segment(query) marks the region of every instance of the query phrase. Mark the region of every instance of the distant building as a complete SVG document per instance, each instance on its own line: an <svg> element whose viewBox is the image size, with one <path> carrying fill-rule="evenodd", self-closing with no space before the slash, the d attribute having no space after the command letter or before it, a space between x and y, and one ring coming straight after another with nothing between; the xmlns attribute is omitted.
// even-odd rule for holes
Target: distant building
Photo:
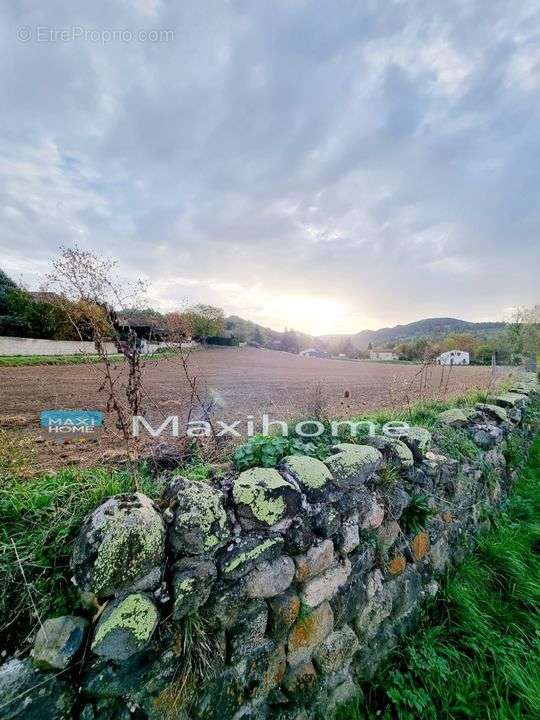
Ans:
<svg viewBox="0 0 540 720"><path fill-rule="evenodd" d="M459 350L452 350L444 352L438 356L436 360L437 364L442 365L469 365L470 361L470 356L468 352Z"/></svg>
<svg viewBox="0 0 540 720"><path fill-rule="evenodd" d="M369 351L369 356L370 360L380 360L385 361L398 360L399 358L398 354L392 350L382 349L373 349Z"/></svg>
<svg viewBox="0 0 540 720"><path fill-rule="evenodd" d="M326 358L330 357L329 353L315 348L307 348L309 349L302 350L299 354L304 357L309 357Z"/></svg>

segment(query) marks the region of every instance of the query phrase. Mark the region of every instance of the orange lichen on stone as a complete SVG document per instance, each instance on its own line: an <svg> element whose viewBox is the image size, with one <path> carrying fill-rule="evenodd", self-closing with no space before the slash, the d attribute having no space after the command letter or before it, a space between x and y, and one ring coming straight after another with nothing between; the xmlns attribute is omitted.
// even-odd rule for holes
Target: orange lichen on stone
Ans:
<svg viewBox="0 0 540 720"><path fill-rule="evenodd" d="M411 552L415 561L421 560L425 557L429 550L429 536L426 531L422 531L416 535L413 539L411 543Z"/></svg>
<svg viewBox="0 0 540 720"><path fill-rule="evenodd" d="M442 511L441 516L442 520L446 523L451 523L453 520L453 514L449 511Z"/></svg>
<svg viewBox="0 0 540 720"><path fill-rule="evenodd" d="M387 564L386 568L389 574L395 576L401 574L405 570L406 566L406 560L403 554L399 553L392 558Z"/></svg>

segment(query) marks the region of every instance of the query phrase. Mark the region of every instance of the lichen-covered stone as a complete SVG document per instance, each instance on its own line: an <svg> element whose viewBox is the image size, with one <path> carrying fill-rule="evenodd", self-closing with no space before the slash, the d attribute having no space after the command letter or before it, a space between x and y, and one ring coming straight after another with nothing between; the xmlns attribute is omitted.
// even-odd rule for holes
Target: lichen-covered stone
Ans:
<svg viewBox="0 0 540 720"><path fill-rule="evenodd" d="M386 460L396 467L405 469L414 466L414 459L411 451L407 445L400 439L383 435L375 435L365 439L365 443L378 449Z"/></svg>
<svg viewBox="0 0 540 720"><path fill-rule="evenodd" d="M485 403L479 403L475 405L476 409L484 413L501 422L508 422L508 415L504 407L495 404Z"/></svg>
<svg viewBox="0 0 540 720"><path fill-rule="evenodd" d="M365 530L374 530L381 526L384 519L385 513L383 505L379 503L375 495L372 495L368 510L363 515L360 527Z"/></svg>
<svg viewBox="0 0 540 720"><path fill-rule="evenodd" d="M330 538L334 536L339 532L341 524L341 520L339 511L331 505L326 504L322 504L322 506L316 514L311 519L313 529L320 535L326 538Z"/></svg>
<svg viewBox="0 0 540 720"><path fill-rule="evenodd" d="M272 527L285 518L293 515L300 509L301 495L293 484L280 475L277 470L270 468L252 468L241 473L234 481L232 495L240 522L247 529Z"/></svg>
<svg viewBox="0 0 540 720"><path fill-rule="evenodd" d="M410 427L403 430L399 438L402 441L408 446L412 453L415 461L420 462L425 454L429 449L431 445L432 439L431 433L423 427Z"/></svg>
<svg viewBox="0 0 540 720"><path fill-rule="evenodd" d="M384 589L390 593L392 600L392 614L394 618L398 618L408 613L414 607L418 605L422 591L422 579L420 574L416 568L411 565L407 565L405 571L397 577L385 584Z"/></svg>
<svg viewBox="0 0 540 720"><path fill-rule="evenodd" d="M30 658L23 659L12 659L0 666L0 719L5 720L71 720L73 707L76 699L75 688L59 675L55 673L43 673L33 668Z"/></svg>
<svg viewBox="0 0 540 720"><path fill-rule="evenodd" d="M46 620L40 628L37 634L32 654L34 667L44 670L64 670L69 665L81 648L88 628L88 620L75 616L63 616Z"/></svg>
<svg viewBox="0 0 540 720"><path fill-rule="evenodd" d="M300 610L301 604L298 595L293 590L289 590L283 594L269 599L270 615L270 633L273 638L281 640L285 637L297 618Z"/></svg>
<svg viewBox="0 0 540 720"><path fill-rule="evenodd" d="M392 558L386 565L386 569L389 574L393 576L396 576L400 574L405 570L406 566L406 561L405 556L401 553L396 553Z"/></svg>
<svg viewBox="0 0 540 720"><path fill-rule="evenodd" d="M339 536L338 545L340 552L344 554L350 554L357 548L360 543L360 528L357 520L347 520L342 524Z"/></svg>
<svg viewBox="0 0 540 720"><path fill-rule="evenodd" d="M76 583L81 591L90 592L99 597L106 597L130 590L149 590L157 587L161 579L165 547L165 530L162 518L150 499L141 493L117 495L109 499L86 518L75 544L72 559L72 566Z"/></svg>
<svg viewBox="0 0 540 720"><path fill-rule="evenodd" d="M268 621L268 605L261 599L254 599L249 602L246 607L239 615L236 623L230 630L228 634L231 652L231 662L238 663L246 656L251 654L265 642L265 633Z"/></svg>
<svg viewBox="0 0 540 720"><path fill-rule="evenodd" d="M300 598L305 605L312 607L316 607L321 603L333 597L341 586L345 584L351 572L351 564L349 559L345 558L342 562L337 563L326 570L319 575L307 581L303 586L300 592Z"/></svg>
<svg viewBox="0 0 540 720"><path fill-rule="evenodd" d="M294 480L311 500L317 500L323 497L325 490L332 479L332 475L326 465L320 460L309 456L295 455L284 457L280 467L281 471L285 478Z"/></svg>
<svg viewBox="0 0 540 720"><path fill-rule="evenodd" d="M245 575L258 564L276 557L280 554L284 542L282 537L277 535L267 536L256 534L242 536L242 537L222 551L219 561L220 570L224 578L231 580L235 580Z"/></svg>
<svg viewBox="0 0 540 720"><path fill-rule="evenodd" d="M504 433L502 428L489 423L477 423L469 429L469 433L474 443L484 450L488 450L494 447L504 439Z"/></svg>
<svg viewBox="0 0 540 720"><path fill-rule="evenodd" d="M264 562L250 572L246 579L245 590L248 597L257 598L268 598L273 597L282 593L290 586L295 574L295 565L291 557L281 556L273 560Z"/></svg>
<svg viewBox="0 0 540 720"><path fill-rule="evenodd" d="M438 421L442 424L452 427L462 428L466 426L472 413L460 408L452 408L438 414Z"/></svg>
<svg viewBox="0 0 540 720"><path fill-rule="evenodd" d="M345 443L334 447L339 451L326 459L325 463L332 474L337 485L343 488L351 488L365 483L369 477L380 465L382 461L382 454L374 447L367 445L357 445Z"/></svg>
<svg viewBox="0 0 540 720"><path fill-rule="evenodd" d="M422 531L417 533L414 538L410 542L410 548L413 560L415 562L420 560L424 558L427 554L429 550L430 545L429 536L426 531Z"/></svg>
<svg viewBox="0 0 540 720"><path fill-rule="evenodd" d="M212 553L225 544L230 536L230 529L223 501L223 496L221 492L207 483L200 481L193 481L183 477L175 477L171 483L167 492L167 497L170 501L170 507L174 514L169 527L169 538L171 546L177 556L182 557L188 555L199 555Z"/></svg>
<svg viewBox="0 0 540 720"><path fill-rule="evenodd" d="M297 666L309 660L313 652L328 635L332 631L333 627L334 617L329 602L325 602L306 615L299 617L292 628L287 642L288 652L287 659L289 664L293 667Z"/></svg>
<svg viewBox="0 0 540 720"><path fill-rule="evenodd" d="M124 660L145 649L153 634L159 619L159 614L155 605L148 595L141 593L135 593L126 596L120 597L109 603L99 621L96 628L91 648L94 653L102 657L112 660Z"/></svg>
<svg viewBox="0 0 540 720"><path fill-rule="evenodd" d="M400 526L395 520L386 520L377 530L378 543L382 552L385 552L390 549L400 535Z"/></svg>
<svg viewBox="0 0 540 720"><path fill-rule="evenodd" d="M359 646L357 637L353 630L348 625L344 625L341 629L333 632L326 638L316 650L314 654L314 662L320 673L327 675L335 672L344 670L355 653Z"/></svg>
<svg viewBox="0 0 540 720"><path fill-rule="evenodd" d="M395 486L387 491L385 494L385 502L388 514L390 518L397 521L401 516L406 508L410 503L411 497L401 486Z"/></svg>
<svg viewBox="0 0 540 720"><path fill-rule="evenodd" d="M172 586L174 602L173 609L173 617L177 620L194 612L207 601L217 576L217 569L214 561L186 558L176 562L172 569Z"/></svg>
<svg viewBox="0 0 540 720"><path fill-rule="evenodd" d="M282 643L277 645L268 639L258 650L251 654L247 660L244 675L248 696L251 700L266 697L268 693L280 685L285 675L286 667L286 657L285 648ZM262 716L248 713L247 715L241 715L242 720L255 719Z"/></svg>
<svg viewBox="0 0 540 720"><path fill-rule="evenodd" d="M242 707L245 699L245 683L238 671L234 668L229 668L221 672L204 686L201 691L196 706L195 714L198 720L221 720L235 717L236 712Z"/></svg>
<svg viewBox="0 0 540 720"><path fill-rule="evenodd" d="M287 554L296 555L305 553L316 541L316 536L309 519L303 515L298 515L291 519L290 524L286 529L283 535L284 539L284 549Z"/></svg>
<svg viewBox="0 0 540 720"><path fill-rule="evenodd" d="M390 617L392 610L392 597L387 586L379 583L373 592L368 594L368 598L364 605L360 607L355 622L355 626L361 642L368 643L376 636L383 621Z"/></svg>
<svg viewBox="0 0 540 720"><path fill-rule="evenodd" d="M487 403L500 406L504 408L520 408L524 406L528 399L526 395L510 392L506 392L493 396L487 397Z"/></svg>
<svg viewBox="0 0 540 720"><path fill-rule="evenodd" d="M292 701L300 704L304 704L314 698L317 690L317 682L318 678L316 670L313 664L309 661L297 667L289 668L284 678L283 685L287 694Z"/></svg>
<svg viewBox="0 0 540 720"><path fill-rule="evenodd" d="M332 540L327 539L309 549L305 556L295 557L296 571L295 580L298 582L304 582L327 569L333 563L334 557L334 546Z"/></svg>

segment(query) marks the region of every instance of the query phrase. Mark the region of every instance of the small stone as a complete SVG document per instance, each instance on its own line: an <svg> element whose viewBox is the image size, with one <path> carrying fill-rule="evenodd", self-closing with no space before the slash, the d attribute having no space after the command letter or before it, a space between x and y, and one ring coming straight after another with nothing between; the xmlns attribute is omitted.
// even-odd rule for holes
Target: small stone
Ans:
<svg viewBox="0 0 540 720"><path fill-rule="evenodd" d="M295 565L292 559L284 555L273 560L262 563L249 574L246 580L245 590L248 597L257 598L267 598L282 594L289 587L293 579L295 572Z"/></svg>
<svg viewBox="0 0 540 720"><path fill-rule="evenodd" d="M441 516L442 520L446 523L451 523L453 520L453 515L451 511L442 511Z"/></svg>
<svg viewBox="0 0 540 720"><path fill-rule="evenodd" d="M339 532L341 524L340 514L336 508L330 505L323 504L320 510L312 519L313 529L325 538L329 538L334 536Z"/></svg>
<svg viewBox="0 0 540 720"><path fill-rule="evenodd" d="M159 619L159 613L150 597L142 593L137 593L117 598L108 604L97 625L91 648L94 653L109 660L125 660L146 648L153 634Z"/></svg>
<svg viewBox="0 0 540 720"><path fill-rule="evenodd" d="M382 461L382 454L375 448L368 445L358 445L343 443L334 447L339 451L325 460L325 463L331 472L337 485L343 489L353 488L359 485L364 484L371 474L376 471Z"/></svg>
<svg viewBox="0 0 540 720"><path fill-rule="evenodd" d="M174 565L172 569L172 586L174 599L173 616L176 620L194 612L208 600L213 584L217 577L217 569L214 562L207 560L200 560L185 558Z"/></svg>
<svg viewBox="0 0 540 720"><path fill-rule="evenodd" d="M312 663L309 661L297 667L290 668L284 678L283 685L288 696L295 702L300 704L304 704L314 697L317 687L317 673Z"/></svg>
<svg viewBox="0 0 540 720"><path fill-rule="evenodd" d="M170 484L166 496L174 510L174 519L169 528L169 538L171 546L176 556L197 555L207 554L215 551L226 543L230 536L230 529L223 501L223 496L221 492L207 483L200 481L195 481L182 477L177 477Z"/></svg>
<svg viewBox="0 0 540 720"><path fill-rule="evenodd" d="M459 408L453 408L439 413L438 418L439 423L452 427L462 428L466 426L472 413Z"/></svg>
<svg viewBox="0 0 540 720"><path fill-rule="evenodd" d="M385 495L386 505L390 518L397 521L401 516L410 503L411 499L410 495L402 488L398 486L395 486L388 491Z"/></svg>
<svg viewBox="0 0 540 720"><path fill-rule="evenodd" d="M88 627L88 621L84 618L73 616L64 616L46 620L41 627L37 634L33 650L33 663L35 667L44 670L62 670L66 668L81 649Z"/></svg>
<svg viewBox="0 0 540 720"><path fill-rule="evenodd" d="M264 528L272 527L287 517L293 516L300 509L301 495L293 484L281 476L277 470L269 468L252 468L241 473L234 481L232 495L240 522L245 529Z"/></svg>
<svg viewBox="0 0 540 720"><path fill-rule="evenodd" d="M498 405L486 403L479 403L475 405L476 409L488 415L501 422L508 422L508 415L504 407Z"/></svg>
<svg viewBox="0 0 540 720"><path fill-rule="evenodd" d="M376 435L365 439L365 443L371 445L379 450L385 459L394 466L400 468L408 468L414 466L414 460L412 452L406 444L397 438L390 437L383 435Z"/></svg>
<svg viewBox="0 0 540 720"><path fill-rule="evenodd" d="M401 531L398 523L393 520L386 520L377 530L378 541L381 548L382 552L388 551L396 541Z"/></svg>
<svg viewBox="0 0 540 720"><path fill-rule="evenodd" d="M312 611L306 616L297 619L289 635L288 642L288 662L293 667L297 666L309 660L313 652L328 635L332 631L334 619L332 610L328 602L324 602Z"/></svg>
<svg viewBox="0 0 540 720"><path fill-rule="evenodd" d="M345 669L348 663L359 647L359 643L355 633L349 626L344 625L342 629L332 632L321 644L316 650L314 656L315 665L322 674L327 675Z"/></svg>
<svg viewBox="0 0 540 720"><path fill-rule="evenodd" d="M264 600L260 599L256 599L249 602L246 608L241 611L239 615L236 623L229 632L229 637L231 652L231 662L235 663L239 662L262 646L265 641L265 633L268 621L268 607Z"/></svg>
<svg viewBox="0 0 540 720"><path fill-rule="evenodd" d="M339 542L339 548L342 554L349 554L355 550L360 543L360 531L359 524L356 522L351 522L345 521L341 528Z"/></svg>
<svg viewBox="0 0 540 720"><path fill-rule="evenodd" d="M423 427L410 427L403 430L399 439L403 441L408 446L412 453L415 461L420 462L425 454L429 449L431 445L432 439L431 433Z"/></svg>
<svg viewBox="0 0 540 720"><path fill-rule="evenodd" d="M311 607L316 607L321 603L333 597L341 586L345 584L351 572L351 564L347 557L342 562L329 568L319 575L309 580L303 587L300 593L300 597L303 603Z"/></svg>
<svg viewBox="0 0 540 720"><path fill-rule="evenodd" d="M422 531L415 536L410 543L410 548L413 560L418 561L422 559L427 555L430 546L428 533L426 531Z"/></svg>
<svg viewBox="0 0 540 720"><path fill-rule="evenodd" d="M387 572L392 576L396 576L400 574L405 570L406 566L406 561L405 557L402 553L398 553L387 563L386 568Z"/></svg>
<svg viewBox="0 0 540 720"><path fill-rule="evenodd" d="M366 530L374 530L380 527L383 522L385 514L383 506L379 503L373 494L371 505L367 513L363 518L360 527Z"/></svg>
<svg viewBox="0 0 540 720"><path fill-rule="evenodd" d="M305 553L313 545L316 540L315 534L310 525L308 520L302 516L297 516L291 519L289 527L285 530L284 537L284 548L285 552L291 555L296 555Z"/></svg>
<svg viewBox="0 0 540 720"><path fill-rule="evenodd" d="M116 495L100 505L84 522L74 547L72 565L76 582L81 591L94 593L97 597L107 597L131 590L152 590L160 584L165 551L165 527L161 516L150 499L141 493Z"/></svg>
<svg viewBox="0 0 540 720"><path fill-rule="evenodd" d="M295 578L296 582L304 582L330 567L334 559L334 546L332 540L326 539L319 544L309 549L305 556L295 557L296 569Z"/></svg>
<svg viewBox="0 0 540 720"><path fill-rule="evenodd" d="M311 501L317 501L323 496L328 484L332 481L332 476L326 465L321 461L310 456L292 455L284 458L280 466L281 471L286 479L296 482Z"/></svg>
<svg viewBox="0 0 540 720"><path fill-rule="evenodd" d="M526 395L510 392L506 392L495 396L491 396L487 398L487 404L497 405L506 408L522 408L526 403L528 399Z"/></svg>
<svg viewBox="0 0 540 720"><path fill-rule="evenodd" d="M222 552L219 562L220 571L225 579L235 580L245 575L257 565L264 561L272 559L279 555L283 546L283 538L277 535L269 536L256 534L240 537L236 543L232 544Z"/></svg>
<svg viewBox="0 0 540 720"><path fill-rule="evenodd" d="M279 639L283 639L287 634L297 618L300 610L301 605L299 597L292 589L283 594L269 599L271 634L273 638Z"/></svg>

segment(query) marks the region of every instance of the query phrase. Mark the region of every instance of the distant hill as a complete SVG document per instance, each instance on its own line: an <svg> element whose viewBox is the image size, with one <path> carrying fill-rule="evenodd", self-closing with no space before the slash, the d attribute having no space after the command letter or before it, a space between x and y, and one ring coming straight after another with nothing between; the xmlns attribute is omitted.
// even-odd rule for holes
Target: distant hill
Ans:
<svg viewBox="0 0 540 720"><path fill-rule="evenodd" d="M366 350L370 342L374 348L390 343L398 343L422 337L434 339L442 338L452 333L470 333L481 338L489 338L503 330L505 324L501 322L474 323L454 318L429 318L403 325L375 330L364 330L354 334L340 334L313 336L298 332L293 333L300 349L314 347L334 352L341 352L344 345L350 343L358 350ZM270 348L286 349L291 341L291 331L283 332L274 330L236 316L226 317L226 332L240 340Z"/></svg>
<svg viewBox="0 0 540 720"><path fill-rule="evenodd" d="M389 328L383 328L375 331L365 330L351 336L352 343L359 349L366 349L370 342L374 347L391 343L397 343L423 337L434 339L442 338L452 333L470 333L478 337L487 338L496 334L502 330L505 324L501 322L493 322L475 323L453 318L431 318Z"/></svg>

